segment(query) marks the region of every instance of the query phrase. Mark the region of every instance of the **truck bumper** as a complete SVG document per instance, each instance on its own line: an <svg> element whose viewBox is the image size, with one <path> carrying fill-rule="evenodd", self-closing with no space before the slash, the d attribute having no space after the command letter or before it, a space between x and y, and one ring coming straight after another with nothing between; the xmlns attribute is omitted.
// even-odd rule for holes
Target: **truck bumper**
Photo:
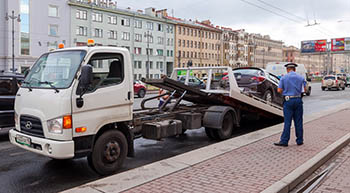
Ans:
<svg viewBox="0 0 350 193"><path fill-rule="evenodd" d="M42 138L30 136L19 132L12 128L9 132L9 138L11 143L19 147L30 151L36 153L49 157L57 159L66 159L73 158L74 156L74 142L72 141L58 141ZM18 142L17 138L20 137L25 138L30 140L30 144L25 144Z"/></svg>

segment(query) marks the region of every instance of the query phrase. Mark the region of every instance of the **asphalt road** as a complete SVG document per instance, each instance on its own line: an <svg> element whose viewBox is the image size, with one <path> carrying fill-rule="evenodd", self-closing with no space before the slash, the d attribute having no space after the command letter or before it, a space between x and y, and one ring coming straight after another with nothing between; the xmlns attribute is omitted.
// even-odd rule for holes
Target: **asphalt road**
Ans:
<svg viewBox="0 0 350 193"><path fill-rule="evenodd" d="M85 158L76 160L56 161L18 148L9 143L7 134L0 136L0 193L13 192L56 192L64 190L101 178L89 168ZM127 159L121 171L124 171L192 150L214 143L216 143L207 138L203 129L191 131L180 137L168 138L162 141L156 141L141 139L135 140L136 157ZM321 91L319 82L312 84L312 93L310 97L304 97L304 108L305 114L309 114L324 110L338 104L347 102L350 98L350 88L343 91ZM240 130L236 131L235 136L267 127L277 123L265 122L257 122L243 123ZM135 108L139 107L141 99L135 99ZM153 106L157 105L157 101L152 101L148 106Z"/></svg>

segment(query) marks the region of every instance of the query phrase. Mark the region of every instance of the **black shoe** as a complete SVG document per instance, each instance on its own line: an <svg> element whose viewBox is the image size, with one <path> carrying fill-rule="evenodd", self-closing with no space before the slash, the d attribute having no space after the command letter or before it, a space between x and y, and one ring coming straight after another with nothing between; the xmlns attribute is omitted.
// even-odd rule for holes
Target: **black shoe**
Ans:
<svg viewBox="0 0 350 193"><path fill-rule="evenodd" d="M297 143L298 146L305 144L303 142L301 143Z"/></svg>
<svg viewBox="0 0 350 193"><path fill-rule="evenodd" d="M279 146L287 147L289 145L287 144L283 144L285 143L277 142L279 143L274 143L274 145Z"/></svg>

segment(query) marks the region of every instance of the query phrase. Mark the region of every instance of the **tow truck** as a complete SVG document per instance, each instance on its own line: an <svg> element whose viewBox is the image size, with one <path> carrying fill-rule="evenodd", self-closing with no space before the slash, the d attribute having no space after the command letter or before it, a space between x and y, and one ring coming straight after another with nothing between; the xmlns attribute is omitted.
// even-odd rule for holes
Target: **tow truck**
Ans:
<svg viewBox="0 0 350 193"><path fill-rule="evenodd" d="M175 69L171 77L163 77L159 79L144 79L145 83L164 89L168 91L168 98L161 107L153 108L147 107L146 103L161 96L152 97L143 100L140 108L133 109L134 98L132 64L129 51L125 48L113 47L96 47L90 39L87 47L64 48L61 44L59 49L43 54L31 68L16 96L15 105L15 128L9 131L9 137L12 144L27 150L55 159L65 159L80 158L86 156L90 167L100 175L108 175L116 172L123 164L126 157L134 157L134 140L141 137L152 140L160 140L164 138L179 135L187 130L204 128L208 137L217 140L224 140L230 138L235 129L239 126L241 118L248 114L258 115L263 118L274 119L279 119L283 118L282 108L245 93L238 88L235 78L230 67L196 67ZM205 90L188 86L189 75L195 70L206 73L208 77ZM212 76L218 72L226 72L229 78L225 84L218 83ZM186 71L186 79L184 83L177 81L177 74L179 70Z"/></svg>

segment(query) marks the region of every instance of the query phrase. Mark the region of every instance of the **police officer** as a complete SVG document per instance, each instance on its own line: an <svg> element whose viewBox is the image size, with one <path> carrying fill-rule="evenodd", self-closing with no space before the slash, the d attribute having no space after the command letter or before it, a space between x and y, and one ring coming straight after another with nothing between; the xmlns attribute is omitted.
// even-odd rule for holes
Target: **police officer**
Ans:
<svg viewBox="0 0 350 193"><path fill-rule="evenodd" d="M284 127L282 135L279 142L273 145L280 146L284 146L284 147L288 146L288 142L290 138L290 129L292 121L294 119L295 130L297 139L296 140L297 145L303 145L303 110L302 93L305 89L306 83L305 78L295 72L296 70L297 64L293 63L288 63L284 66L287 68L287 74L283 76L280 80L279 86L277 91L282 94L284 98L283 108L284 118Z"/></svg>

